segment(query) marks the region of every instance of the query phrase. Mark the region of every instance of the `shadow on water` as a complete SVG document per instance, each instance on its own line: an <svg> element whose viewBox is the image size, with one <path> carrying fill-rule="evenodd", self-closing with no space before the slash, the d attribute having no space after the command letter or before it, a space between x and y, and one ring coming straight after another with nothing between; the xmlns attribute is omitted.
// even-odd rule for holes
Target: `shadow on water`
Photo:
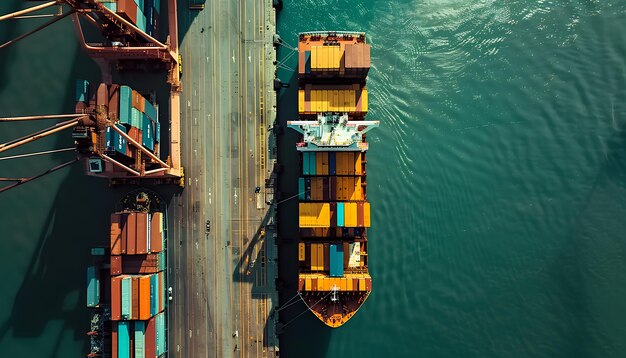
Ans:
<svg viewBox="0 0 626 358"><path fill-rule="evenodd" d="M280 311L280 321L284 326L280 339L281 345L281 355L287 357L321 357L326 355L332 329L326 326L313 315L299 298L293 298L297 296L298 274L298 240L299 236L298 221L298 198L286 199L298 194L297 181L299 174L299 157L295 147L299 135L293 130L287 128L287 121L297 118L297 94L298 86L297 73L289 71L281 70L277 75L290 87L281 89L277 99L278 112L276 122L284 128L284 132L278 139L278 161L284 168L279 176L278 181L279 203L277 213L279 244L279 281L278 285L281 304L294 301L298 302ZM284 58L288 50L281 46L278 53L278 58Z"/></svg>

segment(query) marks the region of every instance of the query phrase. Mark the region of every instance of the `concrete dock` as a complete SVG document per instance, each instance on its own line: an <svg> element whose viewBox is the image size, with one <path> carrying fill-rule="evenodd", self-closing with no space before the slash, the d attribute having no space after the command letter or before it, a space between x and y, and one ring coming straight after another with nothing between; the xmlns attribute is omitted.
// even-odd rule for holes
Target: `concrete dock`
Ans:
<svg viewBox="0 0 626 358"><path fill-rule="evenodd" d="M169 281L173 289L173 298L169 307L169 357L269 357L278 355L278 340L275 329L277 316L272 313L279 300L274 281L277 275L277 255L272 190L270 177L275 159L271 129L276 117L276 96L273 88L275 52L272 41L275 33L275 13L270 0L207 1L203 10L189 10L186 0L178 2L180 48L183 64L181 107L181 147L185 178L185 189L173 199L169 209ZM211 230L207 234L207 221Z"/></svg>

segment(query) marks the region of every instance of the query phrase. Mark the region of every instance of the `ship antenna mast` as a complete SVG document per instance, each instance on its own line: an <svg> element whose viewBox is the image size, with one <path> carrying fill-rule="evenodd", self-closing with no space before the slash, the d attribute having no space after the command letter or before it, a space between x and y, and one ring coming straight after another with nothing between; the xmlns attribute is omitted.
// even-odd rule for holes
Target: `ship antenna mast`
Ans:
<svg viewBox="0 0 626 358"><path fill-rule="evenodd" d="M337 294L339 290L335 283L331 289L331 301L333 302L337 302L338 300Z"/></svg>

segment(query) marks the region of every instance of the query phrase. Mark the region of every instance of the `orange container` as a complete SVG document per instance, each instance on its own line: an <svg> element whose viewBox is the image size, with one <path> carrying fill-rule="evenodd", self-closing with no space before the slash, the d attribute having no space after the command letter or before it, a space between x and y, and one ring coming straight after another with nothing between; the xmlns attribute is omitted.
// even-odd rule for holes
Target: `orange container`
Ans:
<svg viewBox="0 0 626 358"><path fill-rule="evenodd" d="M122 276L112 277L111 280L111 320L121 320L121 282Z"/></svg>
<svg viewBox="0 0 626 358"><path fill-rule="evenodd" d="M150 234L151 246L151 252L158 252L162 251L162 241L163 229L162 220L163 214L159 212L153 214L151 220Z"/></svg>
<svg viewBox="0 0 626 358"><path fill-rule="evenodd" d="M151 275L144 275L139 278L139 320L146 320L150 318L150 281Z"/></svg>
<svg viewBox="0 0 626 358"><path fill-rule="evenodd" d="M136 228L137 224L137 213L130 213L128 216L126 226L127 226L126 249L126 253L130 255L136 254L136 238L137 232Z"/></svg>
<svg viewBox="0 0 626 358"><path fill-rule="evenodd" d="M122 236L122 216L119 214L111 214L110 238L111 244L110 242L111 255L120 255L122 252L122 244L121 240Z"/></svg>
<svg viewBox="0 0 626 358"><path fill-rule="evenodd" d="M148 213L137 213L136 216L136 254L144 254L148 253L148 242L149 238L148 227Z"/></svg>

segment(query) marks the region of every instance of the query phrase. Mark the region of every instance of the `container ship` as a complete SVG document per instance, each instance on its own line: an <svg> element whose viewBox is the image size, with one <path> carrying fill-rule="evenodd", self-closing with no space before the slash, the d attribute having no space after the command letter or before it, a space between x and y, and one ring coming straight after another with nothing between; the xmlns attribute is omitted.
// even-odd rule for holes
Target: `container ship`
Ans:
<svg viewBox="0 0 626 358"><path fill-rule="evenodd" d="M90 332L86 333L90 338L90 351L87 357L138 358L148 358L164 357L167 351L166 318L166 308L169 296L166 283L166 230L165 205L158 195L153 192L145 190L138 190L128 194L121 202L117 211L111 215L110 232L110 246L92 249L93 265L87 268L87 307L92 309Z"/></svg>
<svg viewBox="0 0 626 358"><path fill-rule="evenodd" d="M300 240L298 244L299 275L298 280L298 293L307 306L322 322L331 327L339 327L351 319L368 297L372 289L372 281L368 269L367 229L370 225L370 205L366 195L366 154L368 147L366 132L379 126L379 121L365 121L368 108L368 96L366 80L370 65L370 45L366 43L365 34L356 32L310 32L299 34L298 55L298 121L288 121L289 127L299 132L302 136L296 147L300 155L300 175L298 182Z"/></svg>

